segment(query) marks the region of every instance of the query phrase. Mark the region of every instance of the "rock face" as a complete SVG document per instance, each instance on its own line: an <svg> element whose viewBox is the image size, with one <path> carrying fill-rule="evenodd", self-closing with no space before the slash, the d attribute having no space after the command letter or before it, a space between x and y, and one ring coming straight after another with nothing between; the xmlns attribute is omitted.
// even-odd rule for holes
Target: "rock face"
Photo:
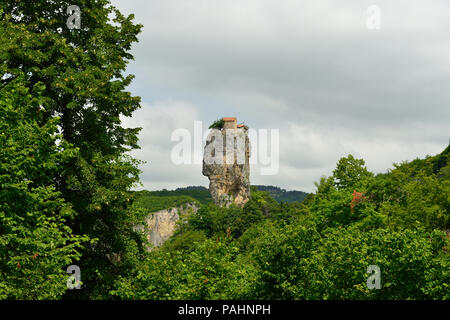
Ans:
<svg viewBox="0 0 450 320"><path fill-rule="evenodd" d="M250 148L248 133L248 128L245 126L236 126L236 118L224 118L225 124L223 129L212 129L207 139L204 151L202 174L208 177L210 181L209 189L212 197L215 203L220 206L229 206L232 202L241 208L250 198L249 164ZM233 119L228 121L226 119Z"/></svg>
<svg viewBox="0 0 450 320"><path fill-rule="evenodd" d="M178 221L183 217L190 214L194 213L199 209L195 203L187 203L181 206L170 208L151 213L145 220L146 226L148 231L147 234L147 238L151 246L147 247L149 251L154 247L160 246L168 239L173 235L176 230ZM136 227L137 230L144 231L144 226L141 225Z"/></svg>

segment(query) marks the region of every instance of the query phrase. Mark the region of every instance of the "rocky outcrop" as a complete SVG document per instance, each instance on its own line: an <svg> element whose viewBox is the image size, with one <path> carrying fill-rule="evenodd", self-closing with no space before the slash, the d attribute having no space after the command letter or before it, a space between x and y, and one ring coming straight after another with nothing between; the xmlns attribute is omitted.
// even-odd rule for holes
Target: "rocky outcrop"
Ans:
<svg viewBox="0 0 450 320"><path fill-rule="evenodd" d="M218 129L212 129L207 138L204 153L202 174L209 178L210 182L209 189L212 197L215 203L220 206L229 206L232 202L241 208L250 198L249 163L250 147L248 135L248 128L245 126L238 126L231 124L228 128Z"/></svg>
<svg viewBox="0 0 450 320"><path fill-rule="evenodd" d="M154 247L160 246L173 235L177 228L179 223L184 223L183 218L198 211L198 206L194 203L187 203L181 206L165 209L151 213L145 220L146 229L142 224L135 229L146 232L146 236L149 243L148 249L149 251Z"/></svg>

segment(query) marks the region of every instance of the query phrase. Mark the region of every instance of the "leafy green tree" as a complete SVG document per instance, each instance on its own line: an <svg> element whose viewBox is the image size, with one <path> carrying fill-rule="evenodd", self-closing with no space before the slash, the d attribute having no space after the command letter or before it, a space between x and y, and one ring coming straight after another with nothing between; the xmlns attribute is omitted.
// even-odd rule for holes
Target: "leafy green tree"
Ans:
<svg viewBox="0 0 450 320"><path fill-rule="evenodd" d="M409 163L405 162L399 165L395 165L394 169L389 171L385 174L378 174L369 184L367 191L372 203L375 205L375 209L385 217L385 224L393 228L397 227L402 228L415 228L423 226L429 229L448 229L450 221L448 209L450 208L450 181L449 176L445 174L448 167L446 163L448 155L444 152L434 157L428 157L424 160L417 159Z"/></svg>
<svg viewBox="0 0 450 320"><path fill-rule="evenodd" d="M340 159L337 164L336 168L333 172L333 175L337 189L359 189L363 188L367 180L374 175L366 169L365 165L365 161L362 159L355 159L352 155L348 155L348 156Z"/></svg>
<svg viewBox="0 0 450 320"><path fill-rule="evenodd" d="M332 176L328 177L322 177L319 183L315 183L317 190L315 195L308 200L307 205L313 214L319 229L325 229L329 227L344 226L359 221L372 213L371 209L366 207L371 205L364 194L373 178L373 174L366 169L364 159L356 159L350 155L339 160Z"/></svg>
<svg viewBox="0 0 450 320"><path fill-rule="evenodd" d="M181 233L174 237L168 240L164 245L165 249L172 251L183 251L185 254L193 250L194 245L198 242L201 242L206 240L205 232L197 230L188 230L188 231Z"/></svg>
<svg viewBox="0 0 450 320"><path fill-rule="evenodd" d="M57 175L52 176L55 188L76 214L68 224L76 234L85 235L97 240L94 245L87 246L80 261L84 282L83 290L73 290L74 294L87 298L106 298L116 276L133 268L141 251L139 236L132 231L132 226L138 220L134 211L130 206L133 199L127 191L138 182L138 162L125 154L137 146L138 127L127 129L121 126L121 116L130 116L140 105L140 97L134 97L125 90L134 76L124 74L127 62L134 57L129 53L131 46L136 40L142 26L132 23L133 16L124 16L105 0L78 0L75 4L81 8L81 29L70 29L66 26L68 2L59 0L39 0L31 2L15 1L1 2L0 21L2 32L8 40L0 49L3 71L0 84L3 88L20 76L24 76L24 84L30 91L39 83L42 87L41 94L43 109L40 126L53 119L60 119L57 124L61 134L60 140L63 145L71 144L78 151Z"/></svg>
<svg viewBox="0 0 450 320"><path fill-rule="evenodd" d="M381 203L380 211L388 217L387 221L389 225L401 227L414 228L421 226L425 226L430 229L441 228L448 228L450 224L450 217L448 211L450 204L448 194L448 185L444 180L437 178L435 174L428 176L421 172L413 178L403 182L401 189L402 196L400 201L385 201Z"/></svg>
<svg viewBox="0 0 450 320"><path fill-rule="evenodd" d="M306 271L307 263L320 237L314 223L282 225L274 225L270 222L258 226L260 233L259 237L250 242L247 246L252 249L250 253L252 260L256 265L257 273L257 277L253 285L254 289L253 294L250 298L265 299L304 299L309 297L304 295L310 285L309 280L310 275Z"/></svg>
<svg viewBox="0 0 450 320"><path fill-rule="evenodd" d="M58 118L45 119L43 105L45 100L42 95L43 85L38 83L31 88L25 87L24 74L18 76L0 89L0 299L60 299L67 288L66 284L68 276L65 269L69 264L76 264L81 255L82 244L87 244L87 237L75 236L66 223L74 214L73 206L64 199L56 187L55 178L62 172L62 167L76 155L77 149L63 140L57 143L61 136L57 134ZM1 43L6 45L7 41L3 38L4 34L0 30Z"/></svg>
<svg viewBox="0 0 450 320"><path fill-rule="evenodd" d="M229 207L219 207L212 203L202 206L197 212L189 218L189 227L196 230L203 230L208 237L215 235L222 236L227 233L231 234L234 238L240 237L250 226L263 220L269 216L278 214L280 211L280 205L266 192L262 192L255 190L252 193L252 198L241 208L233 205Z"/></svg>
<svg viewBox="0 0 450 320"><path fill-rule="evenodd" d="M320 241L305 268L309 281L306 291L302 293L308 298L317 299L448 299L449 279L448 267L450 260L443 250L448 240L442 232L427 233L422 230L399 230L379 229L362 232L357 228L335 229ZM379 266L381 273L381 289L368 289L367 284L367 268L371 265Z"/></svg>
<svg viewBox="0 0 450 320"><path fill-rule="evenodd" d="M121 276L114 294L123 299L238 299L248 296L250 289L250 285L256 277L253 268L240 262L238 256L238 249L230 237L215 240L209 239L195 243L189 253L184 255L182 251L174 251L163 248L153 251L149 257L142 264L137 273L128 278Z"/></svg>
<svg viewBox="0 0 450 320"><path fill-rule="evenodd" d="M238 261L238 254L239 250L231 238L224 238L226 239L212 240L212 239L197 243L196 247L188 256L184 256L181 266L185 272L179 274L177 284L173 291L173 299L239 299L248 294L248 285L254 277L253 269L247 267Z"/></svg>
<svg viewBox="0 0 450 320"><path fill-rule="evenodd" d="M215 228L213 225L213 218L211 212L216 207L212 204L208 204L210 205L205 205L201 206L197 212L191 216L190 216L188 221L189 227L195 230L199 230L204 232L208 237L212 236Z"/></svg>
<svg viewBox="0 0 450 320"><path fill-rule="evenodd" d="M322 237L312 223L296 224L277 227L270 222L258 226L260 233L246 245L257 271L249 298L266 299L435 299L448 299L449 279L449 255L444 251L449 242L444 233L437 231L428 233L423 230L402 230L376 229L363 232L357 227L331 229ZM381 268L381 289L369 289L367 285L367 268L373 264Z"/></svg>

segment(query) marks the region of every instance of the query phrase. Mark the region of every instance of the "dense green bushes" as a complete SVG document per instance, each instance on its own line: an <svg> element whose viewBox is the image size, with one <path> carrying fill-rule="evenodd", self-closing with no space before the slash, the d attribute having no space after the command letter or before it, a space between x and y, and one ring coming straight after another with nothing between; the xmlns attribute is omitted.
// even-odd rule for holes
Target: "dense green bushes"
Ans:
<svg viewBox="0 0 450 320"><path fill-rule="evenodd" d="M265 192L258 192L254 190L252 194L252 200L246 203L243 209L233 206L227 208L218 207L211 203L206 206L202 206L195 215L191 216L189 222L189 227L198 230L202 230L210 237L214 235L221 235L229 232L235 238L239 237L243 232L253 224L261 221L266 218L271 214L275 214L279 212L279 205Z"/></svg>
<svg viewBox="0 0 450 320"><path fill-rule="evenodd" d="M441 258L445 236L442 232L429 233L409 230L392 232L391 230L381 229L362 232L356 228L338 228L320 237L312 225L282 228L282 232L270 236L254 249L255 261L260 271L256 283L259 288L257 298L316 299L405 299L448 298L448 276L449 260ZM369 290L366 285L367 269L371 265L377 265L381 271L382 290ZM440 279L433 287L434 292L430 292L428 287L435 279Z"/></svg>
<svg viewBox="0 0 450 320"><path fill-rule="evenodd" d="M42 85L36 85L31 91L24 86L24 80L22 76L0 89L0 262L0 299L58 299L65 293L67 274L64 269L72 262L79 259L81 255L80 251L88 238L74 235L66 223L74 214L71 204L67 202L57 190L54 181L50 178L62 172L61 165L70 160L77 151L74 147L64 142L58 146L55 142L60 137L57 133L57 119L46 120L36 111L35 106L42 102ZM42 126L38 125L36 121L42 121Z"/></svg>
<svg viewBox="0 0 450 320"><path fill-rule="evenodd" d="M251 272L246 268L242 268L238 258L238 249L230 239L224 238L219 240L207 239L203 241L194 243L193 247L187 255L185 251L176 251L165 248L153 252L148 259L143 262L141 272L128 279L122 278L118 284L118 290L111 293L121 298L134 299L226 299L239 298L245 296L246 287L251 283Z"/></svg>
<svg viewBox="0 0 450 320"><path fill-rule="evenodd" d="M303 203L277 203L266 193L252 189L252 199L242 208L219 208L210 203L191 216L180 232L161 248L151 252L138 275L130 278L122 278L114 295L122 298L165 299L232 299L236 298L257 299L449 299L450 270L448 225L449 194L449 165L439 160L439 172L435 171L437 159L448 158L448 148L443 154L420 161L398 165L386 174L373 175L364 166L364 162L351 156L340 160L332 176L321 178L315 193L307 197ZM373 265L380 267L381 289L368 289L368 267Z"/></svg>

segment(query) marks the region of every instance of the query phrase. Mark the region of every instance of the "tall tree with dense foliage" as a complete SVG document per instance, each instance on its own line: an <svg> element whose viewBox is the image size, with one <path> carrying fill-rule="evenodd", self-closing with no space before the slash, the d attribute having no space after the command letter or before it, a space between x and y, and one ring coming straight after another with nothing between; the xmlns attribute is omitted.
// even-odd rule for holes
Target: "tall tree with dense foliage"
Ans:
<svg viewBox="0 0 450 320"><path fill-rule="evenodd" d="M77 149L64 141L57 143L61 136L57 135L58 118L44 119L39 107L43 98L41 94L43 86L38 83L30 89L26 87L23 74L0 89L0 271L0 299L58 299L65 293L68 274L64 269L80 257L83 244L87 244L87 238L74 235L66 222L75 214L72 205L63 198L61 192L57 191L54 179L60 172L60 168L70 161L77 153ZM8 40L3 38L4 34L0 32L3 45Z"/></svg>
<svg viewBox="0 0 450 320"><path fill-rule="evenodd" d="M127 62L134 57L129 52L132 44L136 41L142 25L133 24L133 16L124 16L106 0L79 0L69 4L79 6L81 13L80 28L68 28L68 3L64 1L37 0L32 2L16 1L1 2L0 19L2 33L8 40L0 49L2 68L0 89L4 89L21 76L25 88L31 92L38 84L40 88L40 101L30 106L41 115L34 124L43 129L48 122L60 130L59 146L71 145L72 157L62 164L48 177L59 196L70 207L73 214L67 224L75 234L88 236L96 242L84 249L79 264L82 273L83 289L72 291L85 298L103 298L107 296L114 279L119 273L124 274L135 265L141 242L137 234L133 233L132 225L138 220L135 211L131 208L132 198L128 192L132 186L138 182L138 162L126 155L128 151L137 148L137 128L126 129L121 124L120 116L130 116L140 105L140 97L133 97L126 89L134 76L124 74ZM21 179L31 179L26 174ZM48 139L47 143L57 143ZM43 139L37 135L35 139Z"/></svg>

